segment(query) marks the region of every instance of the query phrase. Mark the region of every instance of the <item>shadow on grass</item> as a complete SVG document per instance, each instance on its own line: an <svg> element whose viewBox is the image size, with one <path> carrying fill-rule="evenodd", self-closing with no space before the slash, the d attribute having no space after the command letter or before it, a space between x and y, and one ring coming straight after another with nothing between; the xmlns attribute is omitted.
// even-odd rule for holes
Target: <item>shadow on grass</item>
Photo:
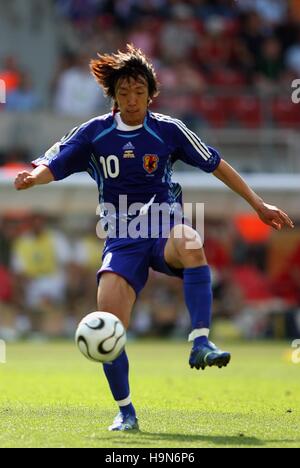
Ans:
<svg viewBox="0 0 300 468"><path fill-rule="evenodd" d="M124 434L124 433L117 435L112 433L111 436L98 438L103 442L104 439L111 442L117 442L123 445L132 445L132 444L140 446L154 447L158 444L165 442L169 444L176 443L176 445L180 445L181 449L185 447L185 443L191 446L196 444L201 446L202 443L206 445L209 444L213 444L221 446L233 446L237 447L242 446L252 446L261 447L265 445L265 441L260 440L254 437L250 437L237 435L238 436L189 435L170 433L154 433L139 431L140 432L128 433Z"/></svg>
<svg viewBox="0 0 300 468"><path fill-rule="evenodd" d="M179 448L201 448L202 443L204 447L212 444L219 447L230 446L238 448L247 447L267 447L271 444L276 444L280 446L280 444L299 444L300 440L281 439L275 440L263 440L253 437L243 436L239 435L233 436L203 435L188 435L172 433L153 433L141 431L137 432L117 434L112 432L110 436L103 436L98 440L102 442L105 441L115 444L115 447L122 447L126 446L131 447L147 447L153 448L161 446L164 442L172 449L172 443Z"/></svg>

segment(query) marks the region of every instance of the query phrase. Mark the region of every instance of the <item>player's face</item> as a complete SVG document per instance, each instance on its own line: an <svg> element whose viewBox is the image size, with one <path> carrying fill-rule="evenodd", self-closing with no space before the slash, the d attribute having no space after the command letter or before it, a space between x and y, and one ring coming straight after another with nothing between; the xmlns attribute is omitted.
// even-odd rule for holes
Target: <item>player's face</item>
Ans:
<svg viewBox="0 0 300 468"><path fill-rule="evenodd" d="M116 90L116 100L118 104L123 122L128 125L139 125L143 123L148 109L149 98L148 83L141 77L140 79L136 80L132 78L126 79L122 79L118 82Z"/></svg>

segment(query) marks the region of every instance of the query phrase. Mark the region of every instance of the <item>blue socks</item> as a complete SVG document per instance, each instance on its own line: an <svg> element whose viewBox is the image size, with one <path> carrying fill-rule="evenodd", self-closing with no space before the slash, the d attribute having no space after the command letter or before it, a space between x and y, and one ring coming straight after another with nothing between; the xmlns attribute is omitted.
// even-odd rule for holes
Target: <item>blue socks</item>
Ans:
<svg viewBox="0 0 300 468"><path fill-rule="evenodd" d="M130 400L129 375L129 364L126 352L124 351L116 360L109 364L103 364L104 371L110 387L113 396L116 401L119 405L121 413L125 416L130 414L135 416L135 410Z"/></svg>
<svg viewBox="0 0 300 468"><path fill-rule="evenodd" d="M193 268L186 268L184 271L184 291L186 304L190 314L193 332L190 336L190 341L194 341L194 347L199 345L208 344L208 335L211 324L212 296L211 275L209 265ZM130 399L129 374L129 365L127 356L125 351L112 363L103 365L104 371L114 398L118 404L123 415L135 415L135 410Z"/></svg>
<svg viewBox="0 0 300 468"><path fill-rule="evenodd" d="M212 300L213 302L211 279L211 274L209 265L193 268L186 268L184 271L184 291L186 304L190 314L193 332L195 330L203 330L202 336L194 336L192 332L190 336L190 341L194 341L194 346L208 343L208 339L207 337L211 324Z"/></svg>

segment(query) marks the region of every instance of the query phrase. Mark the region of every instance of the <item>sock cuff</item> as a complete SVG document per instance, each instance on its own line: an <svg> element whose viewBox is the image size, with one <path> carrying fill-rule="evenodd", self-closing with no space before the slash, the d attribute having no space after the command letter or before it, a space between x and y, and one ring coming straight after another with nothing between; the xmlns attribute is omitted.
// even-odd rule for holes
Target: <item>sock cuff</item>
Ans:
<svg viewBox="0 0 300 468"><path fill-rule="evenodd" d="M122 400L116 401L116 403L117 403L119 407L123 407L127 406L131 404L131 396L129 395L128 397Z"/></svg>
<svg viewBox="0 0 300 468"><path fill-rule="evenodd" d="M204 265L204 266L193 268L188 268L184 269L184 281L186 284L207 283L211 283L212 280L210 267L208 265Z"/></svg>
<svg viewBox="0 0 300 468"><path fill-rule="evenodd" d="M188 341L191 342L195 340L196 338L204 336L208 338L209 336L210 330L207 328L203 328L201 329L194 329L190 334L188 338Z"/></svg>

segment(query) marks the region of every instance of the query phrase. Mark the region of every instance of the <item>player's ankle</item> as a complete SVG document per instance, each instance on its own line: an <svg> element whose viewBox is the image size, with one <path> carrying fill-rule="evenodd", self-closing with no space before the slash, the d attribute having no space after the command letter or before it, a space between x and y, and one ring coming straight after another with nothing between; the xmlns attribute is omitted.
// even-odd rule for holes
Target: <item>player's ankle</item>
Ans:
<svg viewBox="0 0 300 468"><path fill-rule="evenodd" d="M196 338L195 339L193 342L193 348L198 347L196 346L208 345L209 341L208 343L208 338L205 336L201 336Z"/></svg>
<svg viewBox="0 0 300 468"><path fill-rule="evenodd" d="M129 415L136 416L135 408L134 407L132 403L129 404L125 406L120 407L120 410L123 416L127 416Z"/></svg>

